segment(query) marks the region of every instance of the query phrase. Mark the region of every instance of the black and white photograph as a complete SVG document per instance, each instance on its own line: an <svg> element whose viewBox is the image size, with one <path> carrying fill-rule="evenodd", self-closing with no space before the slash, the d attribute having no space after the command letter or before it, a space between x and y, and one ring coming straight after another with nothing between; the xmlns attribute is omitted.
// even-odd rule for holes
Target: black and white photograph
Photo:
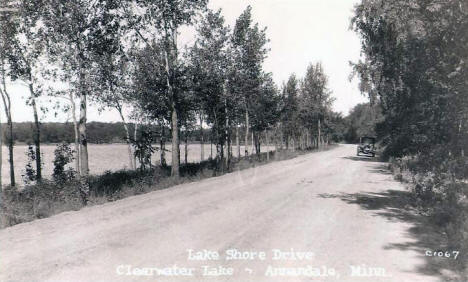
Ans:
<svg viewBox="0 0 468 282"><path fill-rule="evenodd" d="M305 281L468 282L468 47L468 0L0 0L0 282L83 281L202 281L274 282Z"/></svg>

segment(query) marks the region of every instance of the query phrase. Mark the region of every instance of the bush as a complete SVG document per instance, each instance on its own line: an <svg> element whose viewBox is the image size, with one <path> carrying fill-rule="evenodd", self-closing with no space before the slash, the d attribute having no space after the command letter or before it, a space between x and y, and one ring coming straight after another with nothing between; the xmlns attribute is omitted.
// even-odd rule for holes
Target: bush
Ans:
<svg viewBox="0 0 468 282"><path fill-rule="evenodd" d="M95 197L107 196L111 197L116 193L120 192L124 186L131 186L135 183L140 181L145 175L152 172L137 170L138 171L126 170L120 170L115 172L107 171L103 174L99 176L90 176L88 181L90 188L90 194Z"/></svg>
<svg viewBox="0 0 468 282"><path fill-rule="evenodd" d="M59 184L60 183L65 183L74 180L76 175L76 171L71 168L66 169L66 166L74 160L74 150L72 150L69 143L65 143L58 144L54 152L55 157L53 162L54 166L52 177L55 183Z"/></svg>
<svg viewBox="0 0 468 282"><path fill-rule="evenodd" d="M465 254L468 252L468 184L466 174L467 166L465 157L454 158L440 151L435 151L428 155L423 155L407 156L390 160L391 169L397 179L409 182L409 187L415 199L414 204L420 211L430 216L432 222L439 227L444 229L450 248L460 250L460 264L463 268L465 262L468 258Z"/></svg>
<svg viewBox="0 0 468 282"><path fill-rule="evenodd" d="M14 187L6 186L3 190L3 200L1 208L2 214L2 227L12 226L19 223L31 221L35 219L48 217L63 211L80 209L82 205L79 199L78 187L78 183L68 181L67 185L57 185L55 182L44 180L39 183L25 186L22 190L18 190Z"/></svg>
<svg viewBox="0 0 468 282"><path fill-rule="evenodd" d="M30 184L36 181L37 179L37 173L32 164L36 162L36 153L33 146L30 144L28 144L28 148L26 152L27 160L27 161L24 172L22 175L21 174L24 184Z"/></svg>

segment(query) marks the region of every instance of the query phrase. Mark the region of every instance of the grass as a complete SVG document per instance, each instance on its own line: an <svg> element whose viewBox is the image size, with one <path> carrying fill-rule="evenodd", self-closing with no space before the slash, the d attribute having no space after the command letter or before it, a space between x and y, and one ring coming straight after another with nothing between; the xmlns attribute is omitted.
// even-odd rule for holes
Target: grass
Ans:
<svg viewBox="0 0 468 282"><path fill-rule="evenodd" d="M234 171L246 169L276 161L294 158L299 155L308 153L315 150L310 149L301 151L282 150L269 153L269 159L266 152L256 155L232 159L230 170L217 165L216 160L208 160L196 163L180 164L180 177L176 179L170 176L171 166L162 167L158 165L146 171L136 170L105 171L102 175L90 176L88 180L89 192L88 205L97 205L131 196L168 188L179 184L196 181L207 178L221 175ZM81 182L74 180L64 183L56 183L45 179L42 183L25 186L22 190L6 186L3 191L0 219L2 228L51 216L65 211L78 210L85 206L80 195ZM331 145L321 150L325 150L335 147Z"/></svg>

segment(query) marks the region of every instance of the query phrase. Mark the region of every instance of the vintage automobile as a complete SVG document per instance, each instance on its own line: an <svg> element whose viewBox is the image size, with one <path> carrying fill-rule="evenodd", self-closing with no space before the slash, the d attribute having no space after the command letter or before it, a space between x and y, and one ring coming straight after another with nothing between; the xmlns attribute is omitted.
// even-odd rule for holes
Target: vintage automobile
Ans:
<svg viewBox="0 0 468 282"><path fill-rule="evenodd" d="M363 155L375 157L375 138L373 137L369 137L365 136L360 138L360 141L357 148L357 156L360 156L360 154L365 154Z"/></svg>

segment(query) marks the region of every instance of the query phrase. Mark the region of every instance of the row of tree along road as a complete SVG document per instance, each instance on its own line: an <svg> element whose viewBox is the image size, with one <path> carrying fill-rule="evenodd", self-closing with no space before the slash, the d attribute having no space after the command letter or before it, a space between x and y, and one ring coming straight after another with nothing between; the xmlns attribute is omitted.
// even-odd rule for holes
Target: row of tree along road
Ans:
<svg viewBox="0 0 468 282"><path fill-rule="evenodd" d="M424 211L432 216L448 237L450 247L457 250L468 250L468 159L466 155L468 145L468 2L463 0L427 1L423 0L373 1L364 0L356 7L352 27L361 36L363 58L353 66L361 82L361 90L369 95L370 101L380 107L382 119L376 126L375 130L385 147L384 155L392 158L392 167L399 178L410 183L415 201ZM459 260L465 268L467 258L464 254Z"/></svg>
<svg viewBox="0 0 468 282"><path fill-rule="evenodd" d="M263 63L268 53L266 29L253 22L250 6L239 16L233 28L227 26L220 11L213 11L207 8L207 0L189 1L157 1L135 0L108 1L100 0L20 0L16 1L0 0L0 90L7 121L6 140L9 150L10 186L15 186L13 154L14 139L11 96L8 85L13 82L25 85L29 91L28 103L34 113L33 149L28 153L36 163L34 181L41 182L43 178L41 171L41 128L39 114L61 110L68 111L73 122L75 172L82 178L82 194L88 194L86 180L89 174L88 155L87 109L90 102L102 108L115 109L120 115L128 148L128 160L130 168L145 167L155 149L152 144L159 141L160 164L165 166L165 153L171 152L171 175L176 178L180 175L180 138L184 136L186 143L190 132L210 130L208 139L215 146L217 166L223 171L230 169L234 147L240 153L241 143L245 145L244 155L260 154L260 143L294 148L319 147L331 140L338 124L343 120L340 115L331 111L332 98L327 86L327 78L321 64L310 64L303 80L293 76L280 88L275 85L271 74L263 71ZM195 31L195 39L191 45L181 46L178 39L181 27L191 26ZM38 108L38 100L53 96L56 101L65 101L59 105L50 103ZM204 152L205 134L199 134L201 143L201 160L205 159ZM165 148L166 140L172 142L170 150Z"/></svg>

